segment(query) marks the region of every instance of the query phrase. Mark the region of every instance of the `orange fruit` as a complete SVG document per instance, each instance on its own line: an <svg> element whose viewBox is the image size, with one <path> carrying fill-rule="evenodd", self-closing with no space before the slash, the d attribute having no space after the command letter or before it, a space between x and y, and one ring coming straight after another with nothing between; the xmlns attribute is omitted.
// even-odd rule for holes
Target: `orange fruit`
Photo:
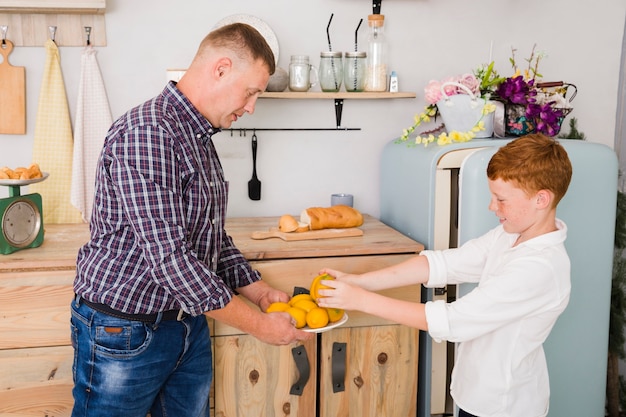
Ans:
<svg viewBox="0 0 626 417"><path fill-rule="evenodd" d="M300 308L294 307L290 307L285 311L290 314L292 318L296 321L295 327L297 328L301 328L305 326L307 324L306 317L308 313L304 310Z"/></svg>
<svg viewBox="0 0 626 417"><path fill-rule="evenodd" d="M319 292L318 294L319 289L330 289L332 288L325 285L321 285L320 282L322 280L331 280L335 279L335 278L327 274L321 274L314 278L311 284L310 289L310 294L313 299L316 300L320 297Z"/></svg>
<svg viewBox="0 0 626 417"><path fill-rule="evenodd" d="M324 327L328 324L329 320L328 312L325 308L315 307L309 311L306 315L306 324L312 329Z"/></svg>
<svg viewBox="0 0 626 417"><path fill-rule="evenodd" d="M318 306L314 301L305 299L301 299L293 304L293 308L294 307L300 308L304 310L308 313L311 309L315 308L319 307Z"/></svg>
<svg viewBox="0 0 626 417"><path fill-rule="evenodd" d="M343 309L333 308L326 308L329 317L329 321L332 323L339 321L343 316L344 315L344 311Z"/></svg>
<svg viewBox="0 0 626 417"><path fill-rule="evenodd" d="M289 304L292 306L297 302L301 300L308 300L313 301L313 299L310 294L304 293L300 294L298 294L294 296L289 300Z"/></svg>
<svg viewBox="0 0 626 417"><path fill-rule="evenodd" d="M288 303L284 302L274 302L270 304L266 310L266 313L277 312L283 312L287 310L290 306Z"/></svg>

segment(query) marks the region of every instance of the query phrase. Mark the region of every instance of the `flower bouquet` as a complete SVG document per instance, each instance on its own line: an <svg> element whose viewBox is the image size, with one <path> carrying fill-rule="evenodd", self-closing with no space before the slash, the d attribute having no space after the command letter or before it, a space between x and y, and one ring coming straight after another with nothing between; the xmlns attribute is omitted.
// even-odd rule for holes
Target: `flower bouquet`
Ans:
<svg viewBox="0 0 626 417"><path fill-rule="evenodd" d="M454 142L466 142L476 137L490 137L493 133L493 120L495 105L489 101L496 87L502 80L494 70L492 61L491 65L478 67L474 72L440 80L431 80L424 89L427 104L422 112L415 116L413 125L403 131L402 135L397 142L405 142L410 145L421 144L425 146L436 141L439 146ZM439 114L443 120L443 124L432 130L420 133L413 141L409 141L409 136L421 125L429 122Z"/></svg>
<svg viewBox="0 0 626 417"><path fill-rule="evenodd" d="M561 82L538 82L542 75L538 73L539 62L546 54L541 52L535 53L534 46L528 61L528 67L522 74L515 61L515 49L512 50L512 56L510 60L514 70L514 75L505 79L497 86L494 98L504 103L505 108L504 117L504 130L507 135L518 136L535 132L543 133L549 136L555 136L559 133L563 120L572 110L570 103L577 93L574 85ZM574 92L569 99L565 99L569 87L574 88Z"/></svg>

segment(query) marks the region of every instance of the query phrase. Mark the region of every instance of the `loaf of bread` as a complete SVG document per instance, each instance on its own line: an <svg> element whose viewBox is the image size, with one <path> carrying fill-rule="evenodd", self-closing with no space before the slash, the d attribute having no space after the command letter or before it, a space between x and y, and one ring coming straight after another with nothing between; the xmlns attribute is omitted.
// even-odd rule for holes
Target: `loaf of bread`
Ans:
<svg viewBox="0 0 626 417"><path fill-rule="evenodd" d="M286 214L280 217L279 222L279 231L288 233L295 232L303 232L309 230L309 225L301 222L298 222L294 216Z"/></svg>
<svg viewBox="0 0 626 417"><path fill-rule="evenodd" d="M325 208L321 207L314 207L303 210L300 217L300 222L308 225L311 230L316 230L334 228L348 228L361 226L363 223L363 216L359 211L351 207L343 205L337 205Z"/></svg>

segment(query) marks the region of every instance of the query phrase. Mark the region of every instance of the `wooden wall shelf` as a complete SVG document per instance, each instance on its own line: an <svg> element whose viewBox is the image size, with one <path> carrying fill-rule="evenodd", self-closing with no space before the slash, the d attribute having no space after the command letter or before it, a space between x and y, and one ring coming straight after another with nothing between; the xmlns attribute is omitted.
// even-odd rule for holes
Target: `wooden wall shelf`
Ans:
<svg viewBox="0 0 626 417"><path fill-rule="evenodd" d="M286 92L265 92L261 94L260 98L267 99L333 99L335 106L336 128L341 130L341 122L344 99L387 99L410 98L415 98L417 93L411 92L399 92L395 93L387 92L303 92ZM355 129L347 129L350 130L357 130Z"/></svg>
<svg viewBox="0 0 626 417"><path fill-rule="evenodd" d="M264 92L259 98L278 99L358 99L387 99L410 98L415 98L417 93L411 92L399 92L395 93L387 92L338 92L334 93L328 92L292 92Z"/></svg>

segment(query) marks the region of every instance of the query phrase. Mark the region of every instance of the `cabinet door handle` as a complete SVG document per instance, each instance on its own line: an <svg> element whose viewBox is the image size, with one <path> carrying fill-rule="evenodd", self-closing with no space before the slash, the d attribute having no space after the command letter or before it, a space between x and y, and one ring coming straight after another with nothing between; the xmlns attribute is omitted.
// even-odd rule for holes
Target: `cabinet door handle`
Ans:
<svg viewBox="0 0 626 417"><path fill-rule="evenodd" d="M346 343L334 342L332 350L331 367L333 393L344 392L345 388L344 380L345 382L346 364Z"/></svg>
<svg viewBox="0 0 626 417"><path fill-rule="evenodd" d="M292 348L292 353L296 367L299 373L299 379L292 386L290 390L290 395L302 395L304 387L308 381L310 374L310 370L309 361L304 344L296 347Z"/></svg>

